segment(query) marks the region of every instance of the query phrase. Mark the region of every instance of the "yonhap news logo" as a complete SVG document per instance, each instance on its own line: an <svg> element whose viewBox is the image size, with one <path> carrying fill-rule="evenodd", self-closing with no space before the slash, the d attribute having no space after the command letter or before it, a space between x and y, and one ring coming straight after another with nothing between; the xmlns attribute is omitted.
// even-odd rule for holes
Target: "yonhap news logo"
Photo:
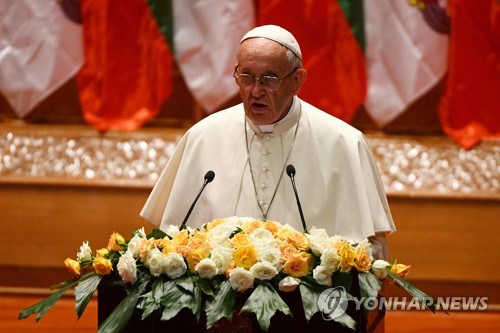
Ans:
<svg viewBox="0 0 500 333"><path fill-rule="evenodd" d="M405 311L426 310L433 304L435 305L435 310L452 311L484 311L488 309L488 297L484 296L454 296L431 298L433 297L424 296L419 298L413 297L354 297L346 292L345 288L341 287L327 288L319 295L317 303L318 307L322 314L324 320L334 320L344 315L350 302L356 311L363 309L370 311L375 310L401 310Z"/></svg>

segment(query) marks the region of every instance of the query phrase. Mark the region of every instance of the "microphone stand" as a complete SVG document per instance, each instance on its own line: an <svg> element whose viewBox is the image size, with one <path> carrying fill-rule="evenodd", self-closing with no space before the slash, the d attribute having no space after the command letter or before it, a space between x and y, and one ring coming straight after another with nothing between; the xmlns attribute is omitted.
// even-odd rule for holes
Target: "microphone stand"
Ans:
<svg viewBox="0 0 500 333"><path fill-rule="evenodd" d="M185 225L194 207L200 196L207 184L214 180L215 174L214 172L210 170L206 173L204 178L204 182L201 188L186 215L179 229L182 230L185 228Z"/></svg>
<svg viewBox="0 0 500 333"><path fill-rule="evenodd" d="M301 205L296 187L294 178L295 174L295 169L293 165L287 165L286 170L288 176L290 177L294 191L300 215L303 228L304 229L304 233L308 233L308 232L306 224Z"/></svg>

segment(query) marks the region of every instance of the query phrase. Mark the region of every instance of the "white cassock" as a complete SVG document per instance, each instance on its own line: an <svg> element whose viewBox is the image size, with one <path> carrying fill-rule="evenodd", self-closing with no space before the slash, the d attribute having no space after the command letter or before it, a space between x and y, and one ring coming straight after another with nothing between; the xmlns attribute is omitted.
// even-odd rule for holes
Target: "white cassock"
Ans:
<svg viewBox="0 0 500 333"><path fill-rule="evenodd" d="M143 217L163 229L170 224L180 225L200 189L207 171L215 171L215 179L205 189L187 221L188 226L195 228L214 219L233 216L262 218L261 206L264 212L269 208L267 219L290 225L298 230L302 230L302 224L291 181L286 172L279 183L298 123L297 132L288 162L296 168L295 181L308 230L313 227L326 229L329 235L342 235L355 242L369 237L372 242L379 243L380 247L374 249L379 257L387 257L385 250L385 237L377 237L395 230L385 194L374 158L363 134L355 128L295 97L289 114L281 121L268 129L273 132L264 133L247 118L245 127L245 117L242 103L211 115L189 129L179 143L174 154L160 176L141 213ZM247 141L250 158L255 186L249 168L247 149Z"/></svg>

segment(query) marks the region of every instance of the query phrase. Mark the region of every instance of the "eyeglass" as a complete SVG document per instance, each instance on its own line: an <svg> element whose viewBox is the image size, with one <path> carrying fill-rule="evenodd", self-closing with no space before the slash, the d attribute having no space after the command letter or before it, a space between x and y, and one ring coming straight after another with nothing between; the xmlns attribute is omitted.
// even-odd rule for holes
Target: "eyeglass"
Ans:
<svg viewBox="0 0 500 333"><path fill-rule="evenodd" d="M236 66L233 76L237 84L241 87L248 87L254 84L255 81L259 81L264 89L268 91L276 91L280 87L281 83L293 74L299 67L294 68L291 72L281 79L275 76L266 75L260 78L250 74L241 73L237 73L237 68Z"/></svg>

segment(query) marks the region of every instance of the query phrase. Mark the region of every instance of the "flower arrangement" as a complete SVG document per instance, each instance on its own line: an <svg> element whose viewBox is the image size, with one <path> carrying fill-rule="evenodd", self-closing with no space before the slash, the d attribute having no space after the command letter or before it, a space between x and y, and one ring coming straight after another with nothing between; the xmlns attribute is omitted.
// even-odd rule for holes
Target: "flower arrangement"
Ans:
<svg viewBox="0 0 500 333"><path fill-rule="evenodd" d="M302 233L289 226L273 221L261 221L250 218L230 217L209 222L198 229L185 228L181 230L173 224L163 231L155 229L147 236L143 228L134 232L130 241L117 233L112 233L107 246L93 253L88 243L84 241L77 254L76 260L68 258L64 263L74 278L57 284L58 291L34 305L21 311L19 320L37 313L37 321L48 311L67 290L75 286L76 312L79 319L99 284L110 280L126 289L128 295L99 327L99 332L119 332L125 327L134 309L139 310L144 320L155 311L161 311L161 320L168 320L174 317L184 308L190 309L199 321L201 312L205 312L207 330L223 318L232 319L236 298L243 294L246 300L239 312L254 313L263 332L269 329L271 317L278 311L290 315L290 310L279 294L299 289L307 321L320 310L318 300L322 292L331 287L351 285L351 270L357 271L361 295L377 297L382 281L388 277L404 288L420 301L427 300L425 304L430 310L435 311L435 301L428 302L429 297L404 279L411 266L374 259L368 239L354 245L342 236L329 236L324 229L313 228L307 233ZM349 328L355 329L356 322L346 314L330 318Z"/></svg>

